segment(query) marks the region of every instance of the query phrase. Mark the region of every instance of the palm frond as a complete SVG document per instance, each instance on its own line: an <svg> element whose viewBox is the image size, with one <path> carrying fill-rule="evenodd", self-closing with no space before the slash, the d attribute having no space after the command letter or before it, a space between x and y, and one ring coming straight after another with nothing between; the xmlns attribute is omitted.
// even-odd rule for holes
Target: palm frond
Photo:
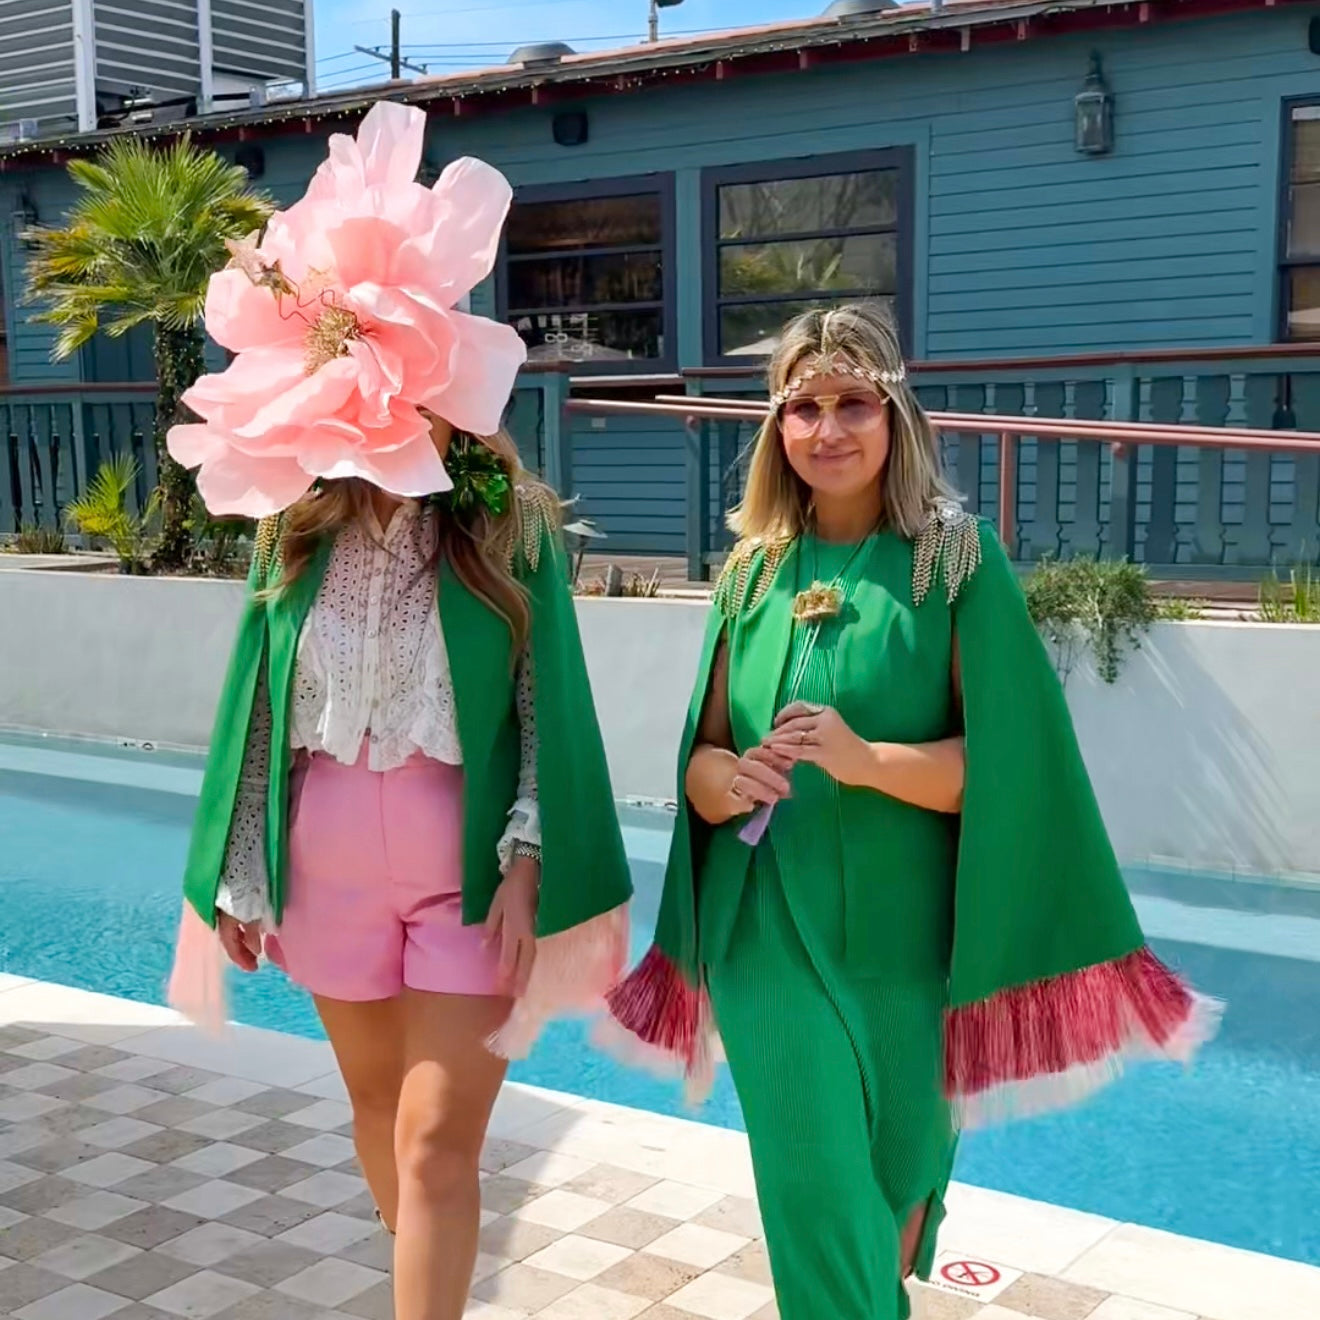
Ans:
<svg viewBox="0 0 1320 1320"><path fill-rule="evenodd" d="M81 192L63 228L40 230L34 237L36 250L28 268L27 299L44 304L38 319L64 327L56 351L67 355L85 343L101 324L114 334L150 321L172 330L194 326L203 314L208 279L226 263L225 239L244 237L264 224L274 208L269 198L250 189L246 172L215 153L197 148L187 136L167 148L158 148L139 138L117 138L93 161L72 161L68 171Z"/></svg>

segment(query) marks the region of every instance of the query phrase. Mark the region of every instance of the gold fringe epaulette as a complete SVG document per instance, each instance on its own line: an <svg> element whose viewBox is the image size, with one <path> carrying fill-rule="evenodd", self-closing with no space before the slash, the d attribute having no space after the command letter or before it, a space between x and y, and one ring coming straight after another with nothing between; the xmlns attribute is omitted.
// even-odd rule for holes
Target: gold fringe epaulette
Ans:
<svg viewBox="0 0 1320 1320"><path fill-rule="evenodd" d="M767 540L758 538L741 541L731 551L716 582L713 593L714 604L729 620L755 607L769 588L791 544L789 537ZM759 566L756 562L757 553L764 551Z"/></svg>
<svg viewBox="0 0 1320 1320"><path fill-rule="evenodd" d="M263 582L267 579L278 558L280 547L280 536L282 524L282 514L277 514L261 519L257 525L254 541L254 557L258 566L260 577Z"/></svg>
<svg viewBox="0 0 1320 1320"><path fill-rule="evenodd" d="M915 541L913 577L913 600L919 606L929 593L937 578L942 577L946 588L948 601L951 605L981 562L980 532L978 519L953 501L941 501L934 509Z"/></svg>
<svg viewBox="0 0 1320 1320"><path fill-rule="evenodd" d="M515 516L506 521L502 549L507 567L512 573L520 551L530 570L535 573L539 567L543 545L547 536L558 533L562 520L562 503L554 491L540 482L529 482L515 487Z"/></svg>

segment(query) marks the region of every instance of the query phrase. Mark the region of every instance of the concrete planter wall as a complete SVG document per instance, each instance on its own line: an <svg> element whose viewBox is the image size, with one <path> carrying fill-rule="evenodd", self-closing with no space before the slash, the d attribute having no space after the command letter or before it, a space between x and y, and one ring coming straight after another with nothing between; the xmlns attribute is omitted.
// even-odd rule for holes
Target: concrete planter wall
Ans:
<svg viewBox="0 0 1320 1320"><path fill-rule="evenodd" d="M1084 664L1075 669L1068 688L1082 746L1119 853L1126 862L1166 862L1216 871L1320 874L1320 627L1242 624L1160 624L1126 663L1116 686L1103 685ZM206 744L242 593L238 583L13 572L0 573L0 726L194 746ZM580 600L579 619L617 791L622 796L671 799L675 794L674 762L704 628L705 606L692 602Z"/></svg>

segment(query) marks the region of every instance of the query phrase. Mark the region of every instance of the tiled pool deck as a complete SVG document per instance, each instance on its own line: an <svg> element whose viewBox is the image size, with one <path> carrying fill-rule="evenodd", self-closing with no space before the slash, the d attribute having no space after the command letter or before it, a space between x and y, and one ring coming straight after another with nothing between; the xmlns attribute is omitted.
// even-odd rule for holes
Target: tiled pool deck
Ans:
<svg viewBox="0 0 1320 1320"><path fill-rule="evenodd" d="M390 1320L388 1248L354 1164L346 1106L327 1046L241 1027L222 1042L202 1037L164 1009L0 975L0 1315L21 1320ZM744 1137L737 1133L512 1085L501 1096L485 1156L483 1251L470 1315L485 1320L768 1320L775 1312ZM939 1265L971 1286L918 1290L918 1320L1313 1320L1320 1315L1320 1270L961 1186L954 1192Z"/></svg>

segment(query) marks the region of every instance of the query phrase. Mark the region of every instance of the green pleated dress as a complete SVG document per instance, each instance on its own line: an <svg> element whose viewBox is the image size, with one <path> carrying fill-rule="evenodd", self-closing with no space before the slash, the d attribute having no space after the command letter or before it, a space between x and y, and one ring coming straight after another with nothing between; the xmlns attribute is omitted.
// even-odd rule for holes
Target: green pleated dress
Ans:
<svg viewBox="0 0 1320 1320"><path fill-rule="evenodd" d="M793 796L780 804L748 870L707 876L701 895L704 925L717 928L732 896L721 888L737 883L742 891L724 949L705 967L715 1018L743 1108L782 1320L901 1320L909 1314L901 1267L903 1230L926 1209L916 1265L928 1273L955 1150L954 1123L942 1090L942 1018L948 1002L948 933L940 920L901 922L865 933L877 946L863 962L845 956L848 941L840 787L818 767L800 764L792 774ZM819 625L795 623L777 708L799 699L841 709L904 700L904 693L887 684L884 650L877 650L874 667L859 663L855 644L845 664L839 657L895 551L894 538L881 535L859 546L830 544L803 537L795 560L796 591L818 581L837 584L845 601L840 615ZM921 884L951 885L952 875L923 875Z"/></svg>

